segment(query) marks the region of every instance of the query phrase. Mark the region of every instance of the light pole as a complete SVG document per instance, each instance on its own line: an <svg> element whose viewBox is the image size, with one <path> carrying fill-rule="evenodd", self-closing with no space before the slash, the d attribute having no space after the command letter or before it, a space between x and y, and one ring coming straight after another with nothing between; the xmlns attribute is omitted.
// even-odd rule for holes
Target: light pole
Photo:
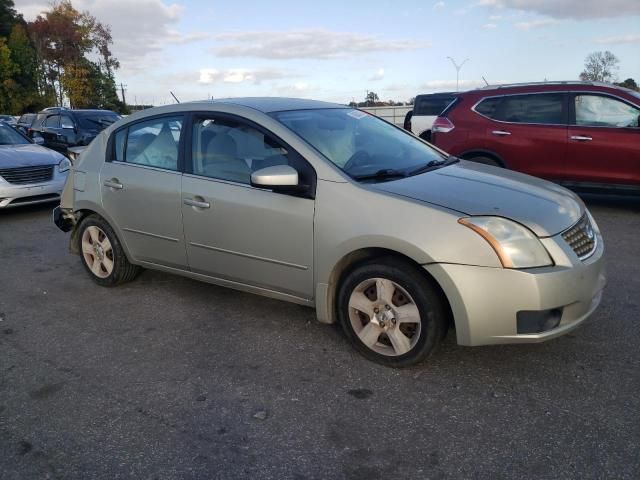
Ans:
<svg viewBox="0 0 640 480"><path fill-rule="evenodd" d="M454 66L456 70L456 91L459 91L459 73L462 67L469 59L470 58L466 58L462 63L458 64L456 62L452 57L449 56L445 57L447 58L451 61Z"/></svg>

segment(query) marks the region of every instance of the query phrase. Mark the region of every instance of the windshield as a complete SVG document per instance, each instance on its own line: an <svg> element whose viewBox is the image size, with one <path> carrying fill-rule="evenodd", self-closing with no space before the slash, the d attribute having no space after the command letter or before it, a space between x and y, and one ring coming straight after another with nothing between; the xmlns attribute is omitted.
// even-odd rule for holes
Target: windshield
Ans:
<svg viewBox="0 0 640 480"><path fill-rule="evenodd" d="M423 171L422 169L441 164L445 161L445 157L412 135L368 113L346 107L345 109L329 109L303 110L276 112L271 115L305 140L332 162L352 177L359 180L381 180L406 176Z"/></svg>
<svg viewBox="0 0 640 480"><path fill-rule="evenodd" d="M111 112L106 112L102 113L99 112L95 113L77 113L80 125L84 128L95 130L101 130L107 127L115 122L120 119L120 116L115 113Z"/></svg>
<svg viewBox="0 0 640 480"><path fill-rule="evenodd" d="M11 145L30 144L29 140L20 134L11 127L5 124L0 124L0 145Z"/></svg>

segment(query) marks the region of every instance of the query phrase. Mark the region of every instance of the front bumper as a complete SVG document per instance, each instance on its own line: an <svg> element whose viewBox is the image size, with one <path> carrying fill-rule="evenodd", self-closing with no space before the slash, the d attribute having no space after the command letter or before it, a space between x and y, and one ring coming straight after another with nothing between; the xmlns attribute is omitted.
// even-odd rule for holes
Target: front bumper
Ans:
<svg viewBox="0 0 640 480"><path fill-rule="evenodd" d="M560 238L543 239L544 243L556 262L556 266L523 270L506 269L452 264L431 264L424 267L441 285L451 305L456 327L457 340L460 345L471 346L512 343L535 343L558 337L576 328L593 313L599 304L606 281L603 253L604 249L602 239L599 235L597 248L592 256L581 262ZM539 333L518 333L517 320L518 312L556 310L561 309L560 323L555 327Z"/></svg>
<svg viewBox="0 0 640 480"><path fill-rule="evenodd" d="M66 174L61 174L56 171L53 179L45 183L24 185L18 185L7 183L0 179L0 209L54 201L59 200L66 180Z"/></svg>

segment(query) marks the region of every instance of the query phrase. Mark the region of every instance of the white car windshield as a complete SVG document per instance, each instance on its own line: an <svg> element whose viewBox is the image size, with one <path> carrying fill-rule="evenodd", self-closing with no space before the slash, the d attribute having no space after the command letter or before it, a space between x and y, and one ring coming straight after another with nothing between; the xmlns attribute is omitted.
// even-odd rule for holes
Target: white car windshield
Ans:
<svg viewBox="0 0 640 480"><path fill-rule="evenodd" d="M446 157L409 133L365 112L348 108L343 109L337 108L275 112L271 115L310 144L330 161L352 177L358 180L387 180L413 175L445 163Z"/></svg>
<svg viewBox="0 0 640 480"><path fill-rule="evenodd" d="M29 140L15 130L11 127L3 123L0 123L0 145L13 145L30 144Z"/></svg>

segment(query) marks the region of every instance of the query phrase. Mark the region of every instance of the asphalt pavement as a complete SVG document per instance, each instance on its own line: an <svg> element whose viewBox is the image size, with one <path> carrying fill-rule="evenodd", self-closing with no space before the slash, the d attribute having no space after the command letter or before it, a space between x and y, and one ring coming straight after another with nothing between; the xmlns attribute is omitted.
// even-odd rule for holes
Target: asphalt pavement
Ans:
<svg viewBox="0 0 640 480"><path fill-rule="evenodd" d="M604 234L609 278L602 304L593 317L573 333L544 344L469 348L456 346L453 331L430 361L412 369L393 370L368 362L353 351L337 327L318 324L311 309L147 270L135 282L111 289L95 286L83 269L79 258L67 252L68 235L56 229L50 218L51 205L0 211L0 479L367 479L639 479L640 470L640 200L588 198L588 204Z"/></svg>

